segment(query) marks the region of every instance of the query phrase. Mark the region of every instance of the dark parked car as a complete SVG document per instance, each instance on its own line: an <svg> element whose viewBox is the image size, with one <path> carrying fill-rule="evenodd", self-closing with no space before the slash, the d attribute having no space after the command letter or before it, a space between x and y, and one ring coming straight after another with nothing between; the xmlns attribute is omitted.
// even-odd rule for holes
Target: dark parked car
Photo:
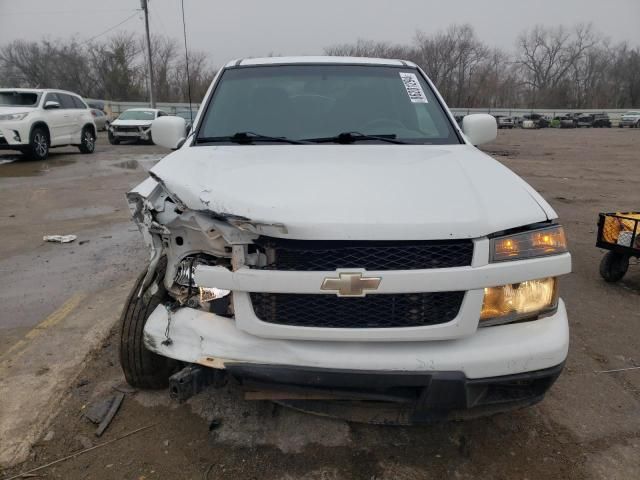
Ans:
<svg viewBox="0 0 640 480"><path fill-rule="evenodd" d="M594 114L593 117L594 117L593 124L592 126L596 128L611 128L612 125L609 117L608 114L604 113L599 113L601 114Z"/></svg>
<svg viewBox="0 0 640 480"><path fill-rule="evenodd" d="M520 128L522 127L523 117L519 116L513 116L512 118L513 122L513 126L516 128Z"/></svg>
<svg viewBox="0 0 640 480"><path fill-rule="evenodd" d="M578 116L576 120L576 127L579 128L583 127L588 128L592 127L593 126L594 118L592 114L583 114L579 116Z"/></svg>
<svg viewBox="0 0 640 480"><path fill-rule="evenodd" d="M525 120L529 120L533 121L536 128L545 128L549 127L550 123L550 122L545 116L538 114L533 113L535 114L528 114L523 116L524 121Z"/></svg>
<svg viewBox="0 0 640 480"><path fill-rule="evenodd" d="M611 121L606 113L601 113L599 114L586 114L580 115L577 119L577 127L609 128L611 127Z"/></svg>
<svg viewBox="0 0 640 480"><path fill-rule="evenodd" d="M567 114L561 117L560 118L560 128L576 128L577 121L576 120L576 114Z"/></svg>

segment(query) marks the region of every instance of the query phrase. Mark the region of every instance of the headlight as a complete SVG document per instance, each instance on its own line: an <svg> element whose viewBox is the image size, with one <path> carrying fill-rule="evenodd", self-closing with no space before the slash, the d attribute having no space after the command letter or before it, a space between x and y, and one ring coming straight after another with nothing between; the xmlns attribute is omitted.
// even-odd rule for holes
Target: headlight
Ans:
<svg viewBox="0 0 640 480"><path fill-rule="evenodd" d="M557 278L550 277L542 279L524 281L519 283L484 289L484 297L480 321L480 326L487 326L499 323L507 323L522 319L535 317L541 314L551 312L557 308L558 297Z"/></svg>
<svg viewBox="0 0 640 480"><path fill-rule="evenodd" d="M0 115L0 121L22 120L27 117L29 113L27 112L25 113L5 114Z"/></svg>
<svg viewBox="0 0 640 480"><path fill-rule="evenodd" d="M209 263L205 261L191 257L189 257L182 260L178 265L175 276L174 281L177 284L184 287L193 288L195 294L197 291L200 302L209 302L216 299L222 298L230 294L230 291L213 287L202 287L197 285L193 277L194 275L196 266L201 265L209 265Z"/></svg>
<svg viewBox="0 0 640 480"><path fill-rule="evenodd" d="M491 262L496 262L508 260L518 260L532 258L541 256L558 254L567 252L567 246L566 239L563 227L558 225L549 227L525 232L512 235L498 237L491 239Z"/></svg>

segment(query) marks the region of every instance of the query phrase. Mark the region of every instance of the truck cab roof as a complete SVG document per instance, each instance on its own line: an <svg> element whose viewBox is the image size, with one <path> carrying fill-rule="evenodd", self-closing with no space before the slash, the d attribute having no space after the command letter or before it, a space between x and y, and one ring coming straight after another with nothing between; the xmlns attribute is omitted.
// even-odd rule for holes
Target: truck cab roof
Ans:
<svg viewBox="0 0 640 480"><path fill-rule="evenodd" d="M361 57L326 56L292 56L288 57L276 57L246 58L236 59L229 62L225 65L225 68L255 66L309 64L338 64L361 65L393 66L402 67L416 67L415 63L408 61L397 59L369 58Z"/></svg>

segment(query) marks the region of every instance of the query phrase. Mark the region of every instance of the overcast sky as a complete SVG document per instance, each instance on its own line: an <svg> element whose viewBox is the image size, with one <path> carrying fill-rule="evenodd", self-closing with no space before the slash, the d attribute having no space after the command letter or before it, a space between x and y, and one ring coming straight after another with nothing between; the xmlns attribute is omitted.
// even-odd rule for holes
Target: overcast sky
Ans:
<svg viewBox="0 0 640 480"><path fill-rule="evenodd" d="M188 41L191 48L208 52L214 65L219 65L232 58L276 54L320 54L324 46L355 41L359 38L403 43L411 41L416 31L434 32L453 23L471 23L479 37L491 45L512 49L518 34L524 29L536 24L555 25L560 24L593 23L597 30L616 41L626 40L635 45L640 45L640 0L367 0L259 0L243 1L185 0ZM142 15L134 11L141 6L138 0L0 0L0 45L15 39L38 40L44 36L54 39L74 36L79 40L86 40L102 33L134 15L110 33L124 30L142 32L144 24ZM152 33L162 33L182 39L180 0L149 0ZM97 38L108 38L108 33Z"/></svg>

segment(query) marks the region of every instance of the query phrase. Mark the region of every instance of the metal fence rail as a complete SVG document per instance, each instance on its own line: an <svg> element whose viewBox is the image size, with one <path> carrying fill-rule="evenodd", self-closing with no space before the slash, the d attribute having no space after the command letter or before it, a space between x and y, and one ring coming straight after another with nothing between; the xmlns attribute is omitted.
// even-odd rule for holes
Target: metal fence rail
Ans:
<svg viewBox="0 0 640 480"><path fill-rule="evenodd" d="M577 109L543 108L530 109L522 108L472 108L456 107L451 109L454 115L465 115L475 113L487 113L495 115L517 116L521 116L534 113L554 117L577 113L606 113L614 121L618 121L623 114L630 110L628 109L612 109L608 108L598 109ZM120 102L92 99L87 99L87 101L94 102L99 102L104 104L104 108L107 113L116 116L130 108L140 108L149 107L149 102ZM186 103L181 103L159 102L156 107L174 115L178 110L188 110L190 104ZM201 104L193 102L192 107L197 110Z"/></svg>
<svg viewBox="0 0 640 480"><path fill-rule="evenodd" d="M604 113L608 114L611 120L619 120L622 115L631 109L611 109L607 108L599 109L570 109L550 108L528 109L506 108L450 108L454 115L465 115L475 113L488 113L494 115L521 116L534 113L552 117L562 116L566 114L585 113Z"/></svg>

